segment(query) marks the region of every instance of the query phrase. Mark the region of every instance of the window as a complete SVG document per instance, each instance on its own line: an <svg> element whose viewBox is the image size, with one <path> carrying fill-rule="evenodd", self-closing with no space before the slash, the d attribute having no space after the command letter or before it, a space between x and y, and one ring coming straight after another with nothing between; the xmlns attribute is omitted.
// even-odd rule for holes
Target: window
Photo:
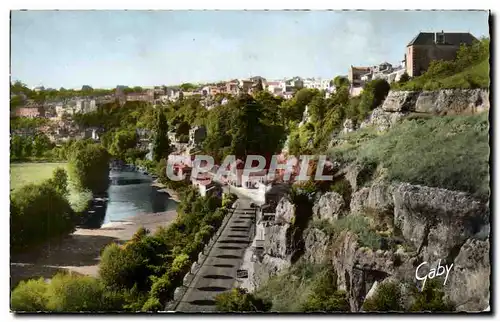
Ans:
<svg viewBox="0 0 500 322"><path fill-rule="evenodd" d="M436 43L439 44L444 44L445 42L445 40L444 33L440 33L436 35Z"/></svg>

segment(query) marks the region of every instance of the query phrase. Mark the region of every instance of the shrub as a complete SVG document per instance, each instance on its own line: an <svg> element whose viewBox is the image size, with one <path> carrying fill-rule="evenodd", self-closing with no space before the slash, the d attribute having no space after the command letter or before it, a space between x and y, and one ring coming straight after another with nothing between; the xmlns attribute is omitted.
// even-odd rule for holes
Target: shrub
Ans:
<svg viewBox="0 0 500 322"><path fill-rule="evenodd" d="M444 298L445 296L442 290L442 285L436 280L431 280L426 283L425 288L421 291L414 289L415 300L411 306L409 311L419 311L442 312L451 312L455 310L454 304Z"/></svg>
<svg viewBox="0 0 500 322"><path fill-rule="evenodd" d="M228 292L222 293L215 297L217 311L228 312L265 312L269 310L271 306L270 303L266 302L261 299L257 298L253 295L248 293L243 289L239 288L235 288Z"/></svg>
<svg viewBox="0 0 500 322"><path fill-rule="evenodd" d="M11 203L10 207L11 213L11 248L18 249L43 242L51 238L58 237L70 233L74 228L74 213L67 199L58 192L49 180L39 184L32 184L26 185L11 194Z"/></svg>
<svg viewBox="0 0 500 322"><path fill-rule="evenodd" d="M319 273L313 284L313 287L306 301L301 306L301 311L306 312L313 312L317 311L330 312L350 311L350 308L346 292L337 290L337 275L331 268L327 268Z"/></svg>
<svg viewBox="0 0 500 322"><path fill-rule="evenodd" d="M117 289L126 288L130 288L135 284L148 278L144 274L144 261L147 260L128 248L122 248L114 243L105 247L101 257L101 261L99 267L99 274L105 284L110 287Z"/></svg>
<svg viewBox="0 0 500 322"><path fill-rule="evenodd" d="M21 281L17 286L11 293L11 310L18 312L32 312L43 311L47 310L47 299L45 294L47 289L47 282L46 284L43 277L36 279L32 279L25 281Z"/></svg>
<svg viewBox="0 0 500 322"><path fill-rule="evenodd" d="M167 273L162 276L158 278L153 277L153 283L151 289L149 293L150 295L150 299L154 299L161 303L165 303L173 296L174 286L172 282L168 273Z"/></svg>
<svg viewBox="0 0 500 322"><path fill-rule="evenodd" d="M160 301L156 298L150 297L144 304L142 308L142 311L149 312L155 312L159 311L164 310L164 306L161 305Z"/></svg>
<svg viewBox="0 0 500 322"><path fill-rule="evenodd" d="M399 311L403 311L401 300L401 291L399 285L393 282L388 283L381 283L375 292L375 294L364 302L362 308L365 311L376 311L380 312Z"/></svg>
<svg viewBox="0 0 500 322"><path fill-rule="evenodd" d="M124 297L119 293L107 290L100 280L92 277L57 273L48 284L43 279L23 281L13 290L11 300L11 308L16 311L48 311L52 312L111 311L117 311L121 310L124 303Z"/></svg>

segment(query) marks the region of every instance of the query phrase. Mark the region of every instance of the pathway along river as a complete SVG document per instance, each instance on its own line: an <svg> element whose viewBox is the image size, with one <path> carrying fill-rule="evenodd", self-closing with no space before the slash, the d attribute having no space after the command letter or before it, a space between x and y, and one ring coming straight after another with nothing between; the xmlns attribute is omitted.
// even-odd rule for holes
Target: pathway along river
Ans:
<svg viewBox="0 0 500 322"><path fill-rule="evenodd" d="M99 257L102 250L106 245L113 242L122 243L130 239L139 227L143 226L153 232L157 227L167 225L175 219L177 203L171 199L168 194L161 192L156 188L152 186L152 178L139 172L125 171L110 171L110 185L107 196L107 202L98 198L94 200L84 216L86 220L79 225L74 233L58 241L52 241L42 246L24 253L11 255L11 287L15 286L21 279L31 278L40 276L49 278L61 269L65 269L83 274L96 276L98 272Z"/></svg>

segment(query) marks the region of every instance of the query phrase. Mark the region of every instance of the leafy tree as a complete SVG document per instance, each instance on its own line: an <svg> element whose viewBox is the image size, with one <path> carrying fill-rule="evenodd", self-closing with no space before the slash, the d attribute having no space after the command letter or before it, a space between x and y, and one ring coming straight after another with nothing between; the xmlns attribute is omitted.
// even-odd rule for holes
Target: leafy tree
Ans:
<svg viewBox="0 0 500 322"><path fill-rule="evenodd" d="M120 130L114 134L113 141L110 148L111 153L116 156L123 158L127 151L127 150L132 149L137 145L138 138L137 134L135 130Z"/></svg>
<svg viewBox="0 0 500 322"><path fill-rule="evenodd" d="M56 189L51 180L48 180L39 184L29 184L11 193L11 201L10 208L11 212L10 221L11 234L10 232L11 246L15 249L20 249L25 247L43 242L51 238L63 235L71 232L74 227L74 213L66 198Z"/></svg>
<svg viewBox="0 0 500 322"><path fill-rule="evenodd" d="M335 86L336 90L338 90L341 88L345 87L349 87L349 81L347 77L341 76L336 76L333 81L333 85Z"/></svg>
<svg viewBox="0 0 500 322"><path fill-rule="evenodd" d="M359 107L360 115L362 119L366 118L371 111L377 107L382 104L390 89L390 85L386 80L380 79L376 79L371 81L366 84L363 91L361 95L361 99Z"/></svg>
<svg viewBox="0 0 500 322"><path fill-rule="evenodd" d="M156 162L158 162L163 158L167 159L170 152L170 142L168 136L168 124L166 120L165 115L162 110L157 111L157 116L156 131L154 140L153 153L153 157Z"/></svg>
<svg viewBox="0 0 500 322"><path fill-rule="evenodd" d="M76 187L81 190L85 190L87 189L95 193L101 193L106 191L109 185L109 154L105 148L98 144L88 144L81 147L77 147L70 156L69 161L69 169L70 175L73 180Z"/></svg>
<svg viewBox="0 0 500 322"><path fill-rule="evenodd" d="M51 179L50 179L55 188L60 194L64 196L68 194L68 177L66 172L63 168L59 167L55 169L54 168L53 174Z"/></svg>
<svg viewBox="0 0 500 322"><path fill-rule="evenodd" d="M50 140L46 135L42 133L39 133L35 135L33 142L33 151L34 156L39 157L43 155L46 151L51 150L54 146Z"/></svg>

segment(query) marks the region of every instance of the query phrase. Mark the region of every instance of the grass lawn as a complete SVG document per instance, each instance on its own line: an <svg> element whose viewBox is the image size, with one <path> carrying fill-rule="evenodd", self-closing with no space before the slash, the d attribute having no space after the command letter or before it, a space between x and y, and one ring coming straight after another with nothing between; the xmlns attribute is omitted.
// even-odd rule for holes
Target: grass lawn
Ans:
<svg viewBox="0 0 500 322"><path fill-rule="evenodd" d="M51 178L53 172L56 168L61 167L68 171L67 163L63 162L57 163L58 162L50 163L10 163L10 186L11 190L17 189L27 184L34 183L39 183L47 179ZM92 198L92 194L85 192L78 192L73 189L70 183L70 194L68 198L72 206L75 211L82 211L88 203L86 202Z"/></svg>

